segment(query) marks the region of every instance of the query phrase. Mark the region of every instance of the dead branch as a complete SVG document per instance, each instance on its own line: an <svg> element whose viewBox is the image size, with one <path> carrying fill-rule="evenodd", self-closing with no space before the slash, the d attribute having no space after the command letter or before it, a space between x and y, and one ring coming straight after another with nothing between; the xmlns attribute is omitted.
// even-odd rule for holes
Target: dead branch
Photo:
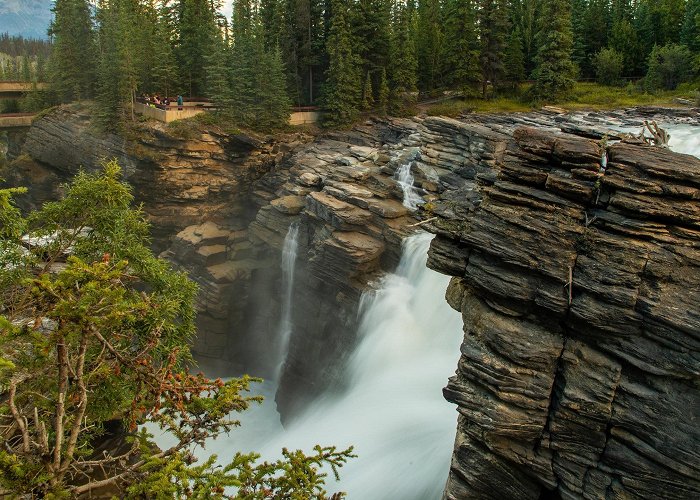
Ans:
<svg viewBox="0 0 700 500"><path fill-rule="evenodd" d="M408 227L414 227L419 226L432 221L438 219L438 216L434 216L434 217L429 218L419 222L405 226Z"/></svg>

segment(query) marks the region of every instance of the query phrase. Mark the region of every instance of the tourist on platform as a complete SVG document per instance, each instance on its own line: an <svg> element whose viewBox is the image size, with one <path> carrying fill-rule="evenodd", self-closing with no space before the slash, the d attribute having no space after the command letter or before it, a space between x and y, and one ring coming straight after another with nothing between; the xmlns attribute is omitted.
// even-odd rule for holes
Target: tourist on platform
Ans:
<svg viewBox="0 0 700 500"><path fill-rule="evenodd" d="M182 110L183 108L183 99L182 95L178 95L177 99L178 109L178 110Z"/></svg>

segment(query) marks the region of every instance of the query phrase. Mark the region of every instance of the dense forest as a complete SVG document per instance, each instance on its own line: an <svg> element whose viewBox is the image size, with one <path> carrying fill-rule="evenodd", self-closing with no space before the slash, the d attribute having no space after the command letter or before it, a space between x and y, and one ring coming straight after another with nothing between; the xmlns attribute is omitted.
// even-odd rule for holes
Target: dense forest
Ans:
<svg viewBox="0 0 700 500"><path fill-rule="evenodd" d="M53 41L50 75L53 102L90 98L98 100L101 122L112 125L140 93L211 97L220 111L241 125L268 128L284 122L291 106L322 105L329 125L349 124L363 109L396 114L410 113L418 95L437 95L447 89L485 98L518 91L520 82L532 80L524 99L553 102L567 93L577 79L595 79L606 85L642 79L646 90L673 87L698 75L700 44L700 0L234 0L231 20L222 15L223 0L99 0L95 9L88 0L56 0L50 34Z"/></svg>

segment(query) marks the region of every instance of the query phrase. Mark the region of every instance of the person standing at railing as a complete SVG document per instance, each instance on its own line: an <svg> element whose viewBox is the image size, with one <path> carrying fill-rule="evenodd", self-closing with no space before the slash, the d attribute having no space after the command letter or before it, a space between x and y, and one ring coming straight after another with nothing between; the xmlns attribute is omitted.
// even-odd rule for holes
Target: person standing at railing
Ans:
<svg viewBox="0 0 700 500"><path fill-rule="evenodd" d="M183 103L183 99L182 95L178 95L177 98L177 100L178 110L182 110Z"/></svg>

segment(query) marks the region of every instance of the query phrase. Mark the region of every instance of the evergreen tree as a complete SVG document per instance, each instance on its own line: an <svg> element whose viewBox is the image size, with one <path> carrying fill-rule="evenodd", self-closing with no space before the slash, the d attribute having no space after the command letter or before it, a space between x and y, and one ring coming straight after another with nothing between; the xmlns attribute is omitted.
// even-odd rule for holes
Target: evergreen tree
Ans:
<svg viewBox="0 0 700 500"><path fill-rule="evenodd" d="M623 73L628 76L640 76L643 72L644 61L642 55L637 33L630 20L624 19L614 22L609 39L609 47L615 50L622 55L623 61Z"/></svg>
<svg viewBox="0 0 700 500"><path fill-rule="evenodd" d="M542 28L538 34L539 47L536 59L537 66L534 73L536 81L532 89L532 96L537 100L549 100L553 101L561 97L573 87L574 83L575 69L571 60L572 44L572 37L569 6L568 0L551 0L543 3L542 20Z"/></svg>
<svg viewBox="0 0 700 500"><path fill-rule="evenodd" d="M417 15L416 54L418 62L418 85L422 91L431 91L439 88L442 84L440 76L443 65L440 57L444 53L442 46L444 37L440 4L440 0L418 0Z"/></svg>
<svg viewBox="0 0 700 500"><path fill-rule="evenodd" d="M51 56L50 79L52 91L61 103L93 97L95 89L95 69L97 65L97 55L90 8L87 0L56 0L53 9L54 19L49 29L49 34L53 39L53 48Z"/></svg>
<svg viewBox="0 0 700 500"><path fill-rule="evenodd" d="M586 43L587 39L586 26L586 19L588 0L572 0L572 13L571 18L573 42L572 51L572 61L576 64L577 68L581 69L587 66L588 51Z"/></svg>
<svg viewBox="0 0 700 500"><path fill-rule="evenodd" d="M505 77L513 89L517 89L519 84L525 79L525 65L524 56L522 48L522 37L517 27L511 31L504 58Z"/></svg>
<svg viewBox="0 0 700 500"><path fill-rule="evenodd" d="M507 11L505 0L481 0L479 15L479 20L481 47L480 56L482 79L482 97L487 98L489 81L495 89L505 73L504 60L504 55L506 44L508 26Z"/></svg>
<svg viewBox="0 0 700 500"><path fill-rule="evenodd" d="M608 7L608 0L587 0L587 4L583 20L583 45L585 49L585 55L580 64L582 75L589 77L594 76L595 72L593 65L593 57L602 49L607 46L608 25L610 17L610 13Z"/></svg>
<svg viewBox="0 0 700 500"><path fill-rule="evenodd" d="M415 95L417 91L417 62L414 42L411 31L411 12L407 6L398 6L395 11L391 41L391 54L389 64L389 88L388 99L389 111L395 115L404 115L412 112L415 105ZM383 85L386 85L386 71L382 68L380 86L380 107L383 100L381 96ZM383 101L385 113L387 101Z"/></svg>
<svg viewBox="0 0 700 500"><path fill-rule="evenodd" d="M369 70L366 75L364 88L363 91L363 102L362 106L363 110L369 110L373 108L374 104L374 100L372 82L371 75Z"/></svg>
<svg viewBox="0 0 700 500"><path fill-rule="evenodd" d="M445 3L444 24L445 39L450 42L443 45L442 65L443 80L447 86L461 90L465 96L474 95L478 93L477 89L482 79L480 64L480 44L476 26L477 12L475 0L449 0Z"/></svg>
<svg viewBox="0 0 700 500"><path fill-rule="evenodd" d="M691 74L692 62L692 55L686 46L677 44L669 44L662 47L655 46L652 51L649 57L648 68L645 84L648 89L653 90L663 89L668 90L673 90L681 83L689 79Z"/></svg>
<svg viewBox="0 0 700 500"><path fill-rule="evenodd" d="M353 49L349 20L349 14L347 4L341 0L332 0L331 5L332 16L329 34L326 47L329 57L329 67L326 73L323 108L327 112L323 123L328 126L340 126L349 124L356 118L361 96L361 78L359 73L360 61Z"/></svg>
<svg viewBox="0 0 700 500"><path fill-rule="evenodd" d="M363 68L363 74L369 73L371 79L370 86L378 89L381 69L387 66L390 54L391 20L391 0L359 0L354 4L352 24L355 51L361 59Z"/></svg>
<svg viewBox="0 0 700 500"><path fill-rule="evenodd" d="M686 7L683 24L681 32L681 42L689 48L692 52L700 53L700 0L688 0Z"/></svg>
<svg viewBox="0 0 700 500"><path fill-rule="evenodd" d="M228 49L223 40L219 40L211 54L207 58L205 70L207 74L207 85L206 96L210 98L217 110L216 112L223 115L229 116L234 108L234 99L231 86L232 82L232 71L229 63L231 56Z"/></svg>
<svg viewBox="0 0 700 500"><path fill-rule="evenodd" d="M390 93L386 71L387 70L383 68L381 72L379 88L378 93L378 102L377 102L379 111L383 114L387 113L389 101Z"/></svg>
<svg viewBox="0 0 700 500"><path fill-rule="evenodd" d="M218 33L218 27L216 21L215 13L210 0L180 0L178 8L178 43L176 52L177 60L183 72L184 85L190 96L205 94L206 86L206 71L204 70L208 56L214 52Z"/></svg>
<svg viewBox="0 0 700 500"><path fill-rule="evenodd" d="M538 30L537 23L541 0L511 0L511 19L513 24L518 27L521 33L526 75L530 75L534 69L537 49L536 36Z"/></svg>

